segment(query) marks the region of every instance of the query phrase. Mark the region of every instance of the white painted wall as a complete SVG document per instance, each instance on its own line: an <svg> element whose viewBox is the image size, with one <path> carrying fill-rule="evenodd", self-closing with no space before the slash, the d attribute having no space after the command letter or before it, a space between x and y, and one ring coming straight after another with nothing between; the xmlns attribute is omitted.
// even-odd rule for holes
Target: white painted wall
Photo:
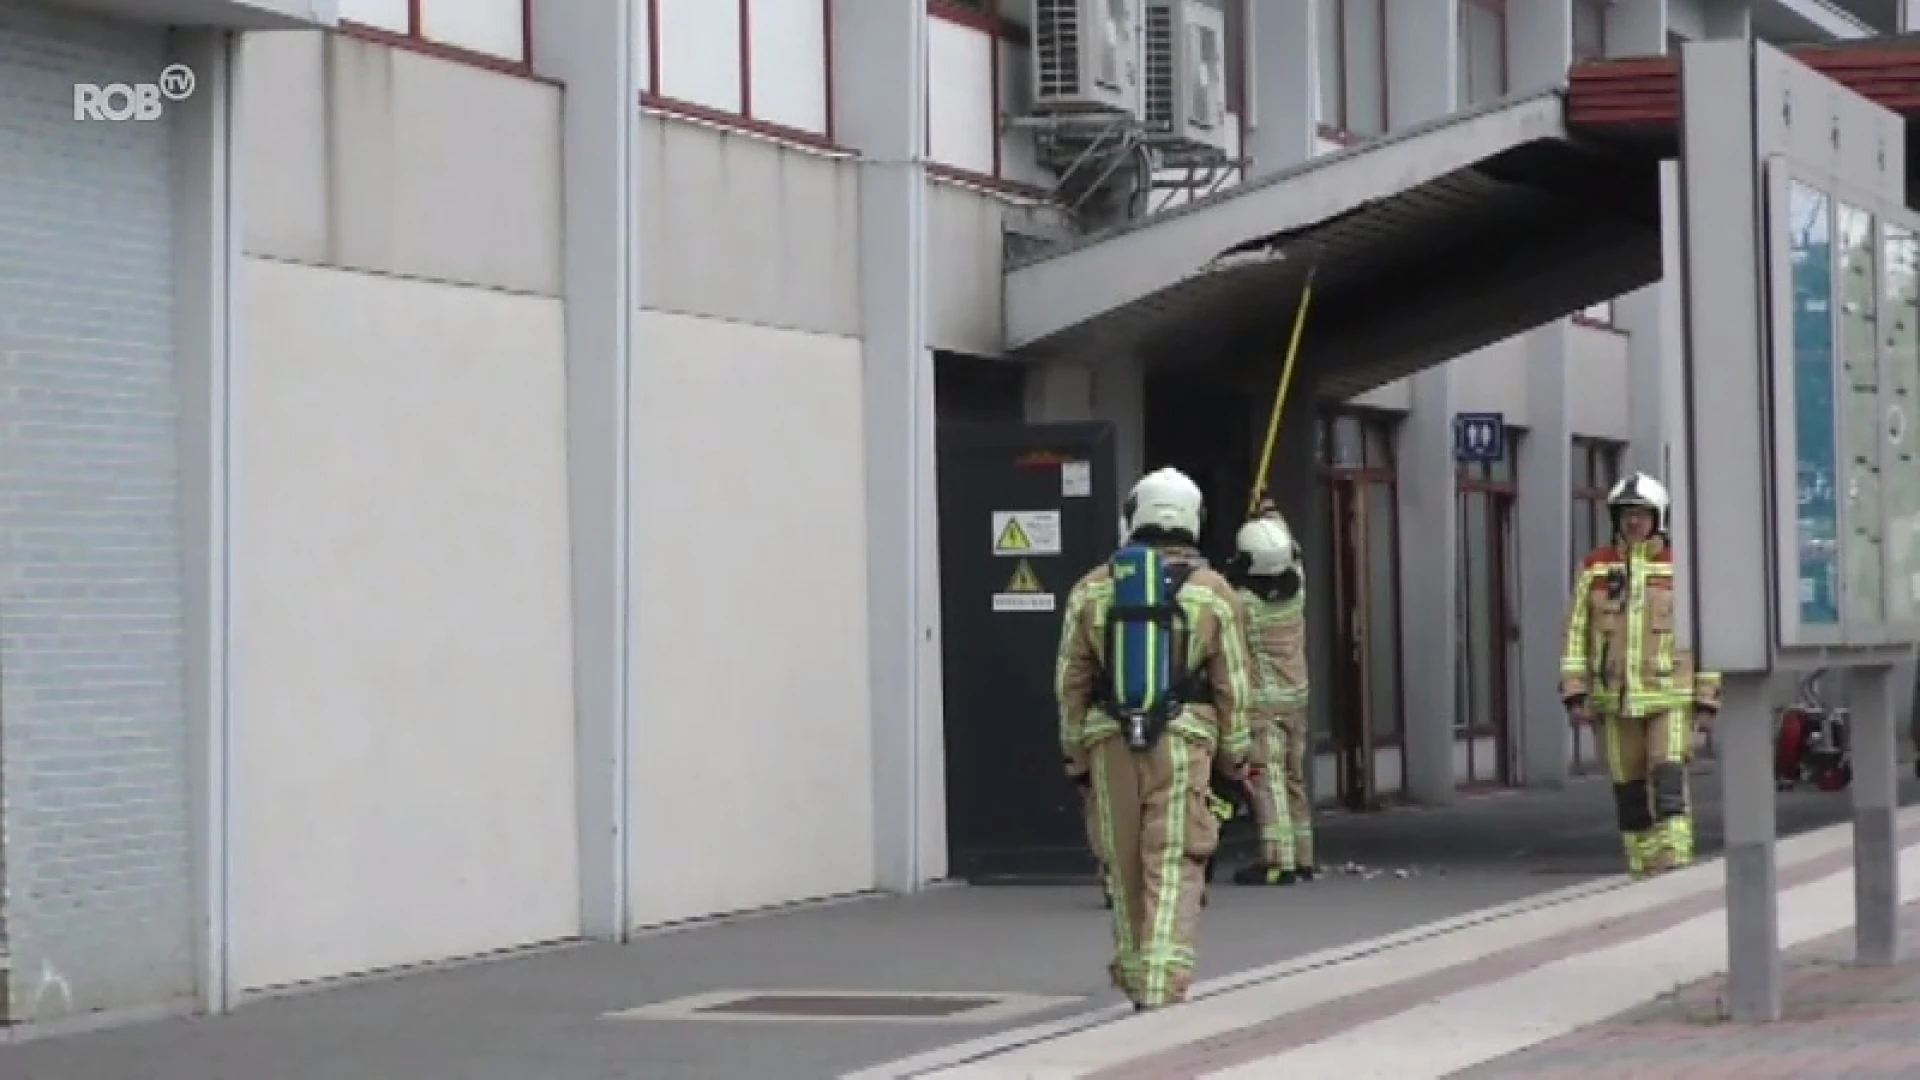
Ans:
<svg viewBox="0 0 1920 1080"><path fill-rule="evenodd" d="M1528 353L1525 336L1515 336L1460 356L1453 361L1457 410L1467 412L1501 412L1509 425L1527 426Z"/></svg>
<svg viewBox="0 0 1920 1080"><path fill-rule="evenodd" d="M830 131L829 115L827 15L829 0L751 0L744 6L731 0L657 0L634 24L642 85L664 98L756 120L805 133L823 135ZM653 70L652 57L657 52L660 70Z"/></svg>
<svg viewBox="0 0 1920 1080"><path fill-rule="evenodd" d="M1412 409L1411 383L1405 379L1399 379L1356 396L1351 401L1351 405L1395 412L1406 412Z"/></svg>
<svg viewBox="0 0 1920 1080"><path fill-rule="evenodd" d="M1568 369L1571 388L1570 422L1573 434L1624 441L1632 439L1629 412L1629 363L1630 335L1618 330L1576 323L1569 326L1568 343L1569 356Z"/></svg>
<svg viewBox="0 0 1920 1080"><path fill-rule="evenodd" d="M631 908L634 925L645 926L868 888L874 883L870 707L868 689L862 358L858 339L645 310L639 333L634 409L634 585L638 718L631 759Z"/></svg>
<svg viewBox="0 0 1920 1080"><path fill-rule="evenodd" d="M235 405L232 841L234 979L251 988L441 959L574 935L578 917L561 303L557 299L251 258L242 269L241 354Z"/></svg>

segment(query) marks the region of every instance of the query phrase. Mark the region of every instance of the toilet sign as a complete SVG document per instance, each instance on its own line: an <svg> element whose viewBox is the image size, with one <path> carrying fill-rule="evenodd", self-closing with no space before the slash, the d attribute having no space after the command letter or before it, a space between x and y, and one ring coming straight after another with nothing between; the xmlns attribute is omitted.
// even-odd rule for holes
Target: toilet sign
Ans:
<svg viewBox="0 0 1920 1080"><path fill-rule="evenodd" d="M1505 431L1503 414L1496 412L1457 413L1454 420L1454 440L1456 460L1463 464L1498 462L1505 457Z"/></svg>

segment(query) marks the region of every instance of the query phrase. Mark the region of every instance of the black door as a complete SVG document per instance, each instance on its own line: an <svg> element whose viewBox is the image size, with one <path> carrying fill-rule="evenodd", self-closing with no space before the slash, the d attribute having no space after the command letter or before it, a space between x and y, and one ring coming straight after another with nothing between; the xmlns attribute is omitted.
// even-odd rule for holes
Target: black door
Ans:
<svg viewBox="0 0 1920 1080"><path fill-rule="evenodd" d="M1019 425L946 422L939 427L938 462L947 816L951 873L966 880L1093 880L1079 796L1063 775L1053 681L1060 630L1068 593L1081 575L1111 554L1119 538L1111 432L1104 424Z"/></svg>

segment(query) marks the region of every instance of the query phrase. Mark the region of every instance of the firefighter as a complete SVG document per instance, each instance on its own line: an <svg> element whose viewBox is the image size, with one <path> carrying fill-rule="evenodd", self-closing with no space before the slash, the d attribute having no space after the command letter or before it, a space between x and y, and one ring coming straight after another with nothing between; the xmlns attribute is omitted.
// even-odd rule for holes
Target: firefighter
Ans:
<svg viewBox="0 0 1920 1080"><path fill-rule="evenodd" d="M1561 665L1561 694L1573 722L1594 724L1603 735L1629 873L1640 878L1690 864L1694 847L1687 765L1691 755L1694 713L1712 715L1719 706L1720 676L1693 670L1692 656L1676 640L1673 558L1669 532L1670 498L1662 483L1638 471L1615 484L1607 497L1613 540L1589 553L1576 576Z"/></svg>
<svg viewBox="0 0 1920 1080"><path fill-rule="evenodd" d="M1290 885L1310 879L1313 873L1311 810L1304 773L1308 674L1306 651L1304 570L1297 545L1282 516L1268 505L1236 535L1236 554L1230 575L1244 608L1255 679L1251 723L1255 771L1246 787L1261 842L1261 860L1236 872L1233 881L1243 885Z"/></svg>
<svg viewBox="0 0 1920 1080"><path fill-rule="evenodd" d="M1203 512L1201 492L1178 470L1162 469L1141 478L1126 501L1127 545L1076 583L1067 600L1057 664L1060 739L1068 777L1091 788L1099 851L1110 885L1115 955L1108 974L1141 1011L1184 1001L1193 978L1197 921L1204 891L1204 864L1217 847L1219 822L1208 807L1210 776L1217 756L1242 776L1250 746L1246 713L1249 692L1248 655L1238 632L1239 602L1227 580L1207 566L1197 547ZM1172 665L1165 692L1144 705L1136 694L1138 666L1156 661ZM1133 597L1143 584L1142 565L1164 570L1150 606Z"/></svg>

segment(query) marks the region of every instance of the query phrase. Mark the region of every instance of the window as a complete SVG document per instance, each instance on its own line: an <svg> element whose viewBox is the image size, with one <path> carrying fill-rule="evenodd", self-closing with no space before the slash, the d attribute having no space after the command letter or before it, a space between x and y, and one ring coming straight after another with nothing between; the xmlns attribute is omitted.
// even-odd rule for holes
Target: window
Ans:
<svg viewBox="0 0 1920 1080"><path fill-rule="evenodd" d="M1507 92L1506 33L1505 0L1459 0L1460 57L1457 67L1458 105L1464 108L1497 100Z"/></svg>
<svg viewBox="0 0 1920 1080"><path fill-rule="evenodd" d="M927 151L936 172L960 179L1028 186L1045 182L1028 140L1002 138L1002 113L1017 108L1029 95L1030 36L1025 26L1007 19L1008 3L997 6L990 0L926 0L929 14L927 90L928 98Z"/></svg>
<svg viewBox="0 0 1920 1080"><path fill-rule="evenodd" d="M666 111L822 144L831 139L829 0L645 0L645 17L637 28L642 82L647 103Z"/></svg>
<svg viewBox="0 0 1920 1080"><path fill-rule="evenodd" d="M1573 441L1571 473L1571 494L1572 506L1570 567L1576 565L1597 547L1611 540L1611 527L1606 508L1607 492L1619 478L1622 445L1612 442L1576 437Z"/></svg>
<svg viewBox="0 0 1920 1080"><path fill-rule="evenodd" d="M1386 130L1384 0L1318 0L1319 122L1337 134L1376 135Z"/></svg>
<svg viewBox="0 0 1920 1080"><path fill-rule="evenodd" d="M1340 130L1345 130L1345 108L1343 36L1342 0L1318 0L1319 8L1316 12L1318 79L1318 123Z"/></svg>
<svg viewBox="0 0 1920 1080"><path fill-rule="evenodd" d="M349 30L369 39L477 63L493 68L523 72L530 69L530 0L340 0L339 17Z"/></svg>
<svg viewBox="0 0 1920 1080"><path fill-rule="evenodd" d="M1606 42L1606 11L1603 0L1572 0L1572 59L1576 63L1603 58L1607 55Z"/></svg>

